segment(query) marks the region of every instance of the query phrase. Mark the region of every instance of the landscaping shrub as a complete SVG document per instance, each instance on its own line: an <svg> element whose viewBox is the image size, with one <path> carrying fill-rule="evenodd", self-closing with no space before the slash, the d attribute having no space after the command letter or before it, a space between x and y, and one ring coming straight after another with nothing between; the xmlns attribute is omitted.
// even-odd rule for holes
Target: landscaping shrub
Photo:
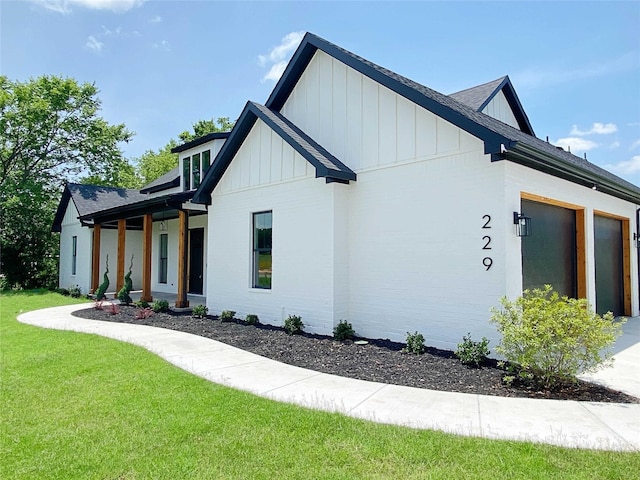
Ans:
<svg viewBox="0 0 640 480"><path fill-rule="evenodd" d="M94 301L94 309L97 310L103 310L104 306L103 305L103 300L99 300Z"/></svg>
<svg viewBox="0 0 640 480"><path fill-rule="evenodd" d="M109 286L110 282L108 276L109 271L108 266L108 256L107 254L105 264L106 268L103 277L103 282L99 286L95 293L96 300L101 300L106 298L105 294Z"/></svg>
<svg viewBox="0 0 640 480"><path fill-rule="evenodd" d="M139 308L138 310L137 308L135 315L135 319L140 320L141 320L149 318L154 315L154 311L150 308Z"/></svg>
<svg viewBox="0 0 640 480"><path fill-rule="evenodd" d="M153 304L152 308L154 312L158 313L167 312L169 311L169 304L167 300L162 299L160 300L156 300Z"/></svg>
<svg viewBox="0 0 640 480"><path fill-rule="evenodd" d="M77 285L73 286L71 286L67 289L68 293L68 295L74 298L78 298L82 296L82 292L80 287Z"/></svg>
<svg viewBox="0 0 640 480"><path fill-rule="evenodd" d="M139 300L135 302L134 305L139 308L149 308L150 306L150 305L147 301L141 300Z"/></svg>
<svg viewBox="0 0 640 480"><path fill-rule="evenodd" d="M303 332L304 325L302 321L300 316L290 315L284 320L284 330L290 335L292 335Z"/></svg>
<svg viewBox="0 0 640 480"><path fill-rule="evenodd" d="M257 315L253 314L248 314L245 319L245 322L250 325L256 325L259 323L259 319Z"/></svg>
<svg viewBox="0 0 640 480"><path fill-rule="evenodd" d="M409 353L420 354L424 352L424 336L416 331L416 332L412 334L407 331L406 346L402 351Z"/></svg>
<svg viewBox="0 0 640 480"><path fill-rule="evenodd" d="M192 312L192 317L197 318L201 318L206 317L209 308L204 305L198 305L193 307Z"/></svg>
<svg viewBox="0 0 640 480"><path fill-rule="evenodd" d="M106 310L110 315L115 315L120 314L120 309L116 304L110 303Z"/></svg>
<svg viewBox="0 0 640 480"><path fill-rule="evenodd" d="M64 296L69 296L70 294L68 289L64 288L59 288L58 290L57 288L57 293Z"/></svg>
<svg viewBox="0 0 640 480"><path fill-rule="evenodd" d="M223 311L222 311L219 317L222 322L231 321L233 320L236 313L237 312L229 310L225 310Z"/></svg>
<svg viewBox="0 0 640 480"><path fill-rule="evenodd" d="M470 332L468 335L463 337L463 342L458 345L455 354L461 361L463 364L478 367L485 361L490 352L488 348L489 340L484 336L480 342L472 341Z"/></svg>
<svg viewBox="0 0 640 480"><path fill-rule="evenodd" d="M620 334L623 321L616 322L611 311L602 316L595 313L584 299L573 299L560 295L548 284L543 289L525 290L522 296L512 302L505 298L501 298L502 309L492 308L491 321L496 324L502 338L496 350L510 362L516 365L521 378L533 378L545 388L549 389L567 380L574 380L577 374L583 372L592 372L610 363L611 353L603 351L612 345Z"/></svg>
<svg viewBox="0 0 640 480"><path fill-rule="evenodd" d="M349 340L356 334L353 328L351 323L349 323L345 320L340 320L338 324L334 327L333 334L334 338L339 341Z"/></svg>
<svg viewBox="0 0 640 480"><path fill-rule="evenodd" d="M117 295L118 300L123 304L128 305L133 302L131 296L130 298L130 293L133 288L131 277L132 270L133 264L133 256L132 254L130 266L128 272L124 278L124 282L122 287L119 291Z"/></svg>

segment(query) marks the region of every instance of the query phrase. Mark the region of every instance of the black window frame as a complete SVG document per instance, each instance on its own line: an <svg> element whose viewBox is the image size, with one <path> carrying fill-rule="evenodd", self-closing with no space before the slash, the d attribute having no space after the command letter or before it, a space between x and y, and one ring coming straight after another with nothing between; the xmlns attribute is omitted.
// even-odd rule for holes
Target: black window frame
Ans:
<svg viewBox="0 0 640 480"><path fill-rule="evenodd" d="M168 234L164 233L160 234L159 247L159 270L158 283L163 284L168 284Z"/></svg>
<svg viewBox="0 0 640 480"><path fill-rule="evenodd" d="M77 243L78 237L76 236L72 236L72 264L71 268L72 272L71 271L72 276L77 274Z"/></svg>
<svg viewBox="0 0 640 480"><path fill-rule="evenodd" d="M193 189L197 189L199 187L201 179L201 153L197 153L191 156L191 160L192 182Z"/></svg>
<svg viewBox="0 0 640 480"><path fill-rule="evenodd" d="M190 179L191 177L190 156L183 157L183 170L182 174L183 180L183 191L187 191L190 190L191 183Z"/></svg>
<svg viewBox="0 0 640 480"><path fill-rule="evenodd" d="M267 290L272 290L272 271L273 265L272 250L273 244L272 240L273 222L273 211L267 211L253 212L252 217L252 288ZM260 257L266 254L270 255L270 259L268 271L268 275L260 273ZM258 225L261 219L268 215L269 222L267 227L263 229L266 231L260 234Z"/></svg>

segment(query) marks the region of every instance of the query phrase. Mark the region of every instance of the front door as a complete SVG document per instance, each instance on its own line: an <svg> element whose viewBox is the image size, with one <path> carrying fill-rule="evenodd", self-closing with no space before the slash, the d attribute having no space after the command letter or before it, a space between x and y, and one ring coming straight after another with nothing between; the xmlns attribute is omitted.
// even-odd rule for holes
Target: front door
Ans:
<svg viewBox="0 0 640 480"><path fill-rule="evenodd" d="M197 228L189 230L189 284L188 293L199 295L203 295L203 267L204 245L204 228Z"/></svg>

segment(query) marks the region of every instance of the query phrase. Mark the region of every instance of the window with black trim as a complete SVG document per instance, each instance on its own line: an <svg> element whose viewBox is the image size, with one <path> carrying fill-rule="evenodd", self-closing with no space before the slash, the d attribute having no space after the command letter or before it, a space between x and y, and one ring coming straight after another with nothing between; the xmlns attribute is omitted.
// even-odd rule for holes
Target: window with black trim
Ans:
<svg viewBox="0 0 640 480"><path fill-rule="evenodd" d="M253 213L253 288L271 289L272 281L272 211Z"/></svg>
<svg viewBox="0 0 640 480"><path fill-rule="evenodd" d="M167 284L168 257L168 234L160 234L160 243L159 274L159 283Z"/></svg>
<svg viewBox="0 0 640 480"><path fill-rule="evenodd" d="M200 184L201 173L200 166L200 153L193 155L191 160L192 166L192 181L193 189L197 189Z"/></svg>
<svg viewBox="0 0 640 480"><path fill-rule="evenodd" d="M72 239L72 275L76 275L77 265L77 236L73 236Z"/></svg>
<svg viewBox="0 0 640 480"><path fill-rule="evenodd" d="M190 162L190 157L188 156L183 159L183 190L186 191L190 190L190 186L191 184L190 179L191 175Z"/></svg>

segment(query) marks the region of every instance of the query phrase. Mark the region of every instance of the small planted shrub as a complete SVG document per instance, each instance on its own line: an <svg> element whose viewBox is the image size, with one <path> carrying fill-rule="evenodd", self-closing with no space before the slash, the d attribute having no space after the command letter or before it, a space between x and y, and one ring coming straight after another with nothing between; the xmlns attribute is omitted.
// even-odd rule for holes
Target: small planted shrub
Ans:
<svg viewBox="0 0 640 480"><path fill-rule="evenodd" d="M139 308L149 308L150 306L150 305L147 301L141 300L139 300L135 302L134 305Z"/></svg>
<svg viewBox="0 0 640 480"><path fill-rule="evenodd" d="M197 318L205 318L208 313L208 307L204 305L198 305L193 307L192 312L192 317Z"/></svg>
<svg viewBox="0 0 640 480"><path fill-rule="evenodd" d="M106 298L105 294L109 286L110 282L108 276L109 271L108 266L108 256L107 254L105 265L105 272L103 276L103 282L99 286L95 293L96 300L102 300Z"/></svg>
<svg viewBox="0 0 640 480"><path fill-rule="evenodd" d="M119 291L117 295L118 300L123 304L128 305L133 302L130 293L133 288L131 277L132 270L133 264L133 256L132 254L130 266L128 272L124 278L124 282L122 287Z"/></svg>
<svg viewBox="0 0 640 480"><path fill-rule="evenodd" d="M154 315L154 311L150 308L149 307L145 308L140 308L136 310L135 317L136 320L143 320L149 318Z"/></svg>
<svg viewBox="0 0 640 480"><path fill-rule="evenodd" d="M403 350L405 353L422 354L425 348L424 341L424 336L416 331L412 334L407 331L406 346Z"/></svg>
<svg viewBox="0 0 640 480"><path fill-rule="evenodd" d="M304 324L300 316L293 315L289 315L284 322L284 328L286 332L290 335L298 334L303 332Z"/></svg>
<svg viewBox="0 0 640 480"><path fill-rule="evenodd" d="M74 298L79 298L83 295L82 294L81 288L78 285L72 286L67 289L68 293L68 295Z"/></svg>
<svg viewBox="0 0 640 480"><path fill-rule="evenodd" d="M109 305L106 309L107 312L111 315L115 315L120 314L120 308L115 304L109 304Z"/></svg>
<svg viewBox="0 0 640 480"><path fill-rule="evenodd" d="M103 310L104 306L103 305L103 301L101 300L96 300L94 303L94 309L97 310Z"/></svg>
<svg viewBox="0 0 640 480"><path fill-rule="evenodd" d="M256 325L260 322L259 321L258 315L254 314L248 314L245 319L245 322L250 325Z"/></svg>
<svg viewBox="0 0 640 480"><path fill-rule="evenodd" d="M502 338L496 350L512 365L516 366L519 378L531 378L544 388L550 389L568 380L573 381L576 375L583 372L592 372L610 363L611 353L606 351L615 341L621 333L621 327L625 320L616 322L611 311L602 316L594 312L585 299L572 299L558 294L549 284L541 289L525 290L522 296L511 302L506 297L501 299L502 309L492 308L491 321L496 324Z"/></svg>
<svg viewBox="0 0 640 480"><path fill-rule="evenodd" d="M468 335L463 337L463 341L458 346L455 355L460 359L463 364L471 366L478 367L485 361L490 352L488 348L489 340L484 336L480 342L476 342L471 339L471 335L469 332Z"/></svg>
<svg viewBox="0 0 640 480"><path fill-rule="evenodd" d="M64 296L69 296L70 294L68 289L64 288L60 288L56 291L60 294Z"/></svg>
<svg viewBox="0 0 640 480"><path fill-rule="evenodd" d="M336 340L341 341L350 340L355 334L354 330L351 323L350 323L345 320L340 320L338 324L334 328L333 335Z"/></svg>
<svg viewBox="0 0 640 480"><path fill-rule="evenodd" d="M226 322L231 321L233 320L236 313L237 312L229 310L226 310L222 311L219 317L222 322Z"/></svg>
<svg viewBox="0 0 640 480"><path fill-rule="evenodd" d="M153 303L152 310L156 313L161 313L168 312L169 310L169 304L167 300L161 299L162 300L157 300Z"/></svg>

